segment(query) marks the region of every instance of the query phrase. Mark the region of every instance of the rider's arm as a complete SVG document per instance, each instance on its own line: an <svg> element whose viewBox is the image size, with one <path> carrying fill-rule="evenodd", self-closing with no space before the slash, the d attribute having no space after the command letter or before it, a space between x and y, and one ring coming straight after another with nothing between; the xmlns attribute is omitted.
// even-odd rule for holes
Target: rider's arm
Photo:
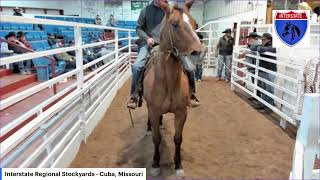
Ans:
<svg viewBox="0 0 320 180"><path fill-rule="evenodd" d="M144 8L140 13L139 18L137 24L136 31L139 38L145 40L146 42L148 38L149 38L145 31L146 27L146 16L145 18L146 12L146 8Z"/></svg>

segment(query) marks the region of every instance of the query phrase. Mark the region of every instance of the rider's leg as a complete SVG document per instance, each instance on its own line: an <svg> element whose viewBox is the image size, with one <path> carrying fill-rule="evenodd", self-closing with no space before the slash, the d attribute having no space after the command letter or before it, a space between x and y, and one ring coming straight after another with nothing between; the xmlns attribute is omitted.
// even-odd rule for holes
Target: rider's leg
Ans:
<svg viewBox="0 0 320 180"><path fill-rule="evenodd" d="M190 87L190 91L191 97L190 95L191 99L190 97L191 100L190 105L192 107L196 107L200 105L200 103L198 99L196 98L195 93L195 79L194 75L195 76L193 71L190 71L186 70L186 75L187 73L188 80Z"/></svg>
<svg viewBox="0 0 320 180"><path fill-rule="evenodd" d="M135 62L132 66L132 76L131 93L130 91L131 96L131 100L129 104L128 103L128 107L132 108L136 108L137 104L137 99L138 93L137 91L139 80L142 74L143 69L145 62L145 60L149 53L149 48L146 44L145 46L142 46L139 51L138 56Z"/></svg>

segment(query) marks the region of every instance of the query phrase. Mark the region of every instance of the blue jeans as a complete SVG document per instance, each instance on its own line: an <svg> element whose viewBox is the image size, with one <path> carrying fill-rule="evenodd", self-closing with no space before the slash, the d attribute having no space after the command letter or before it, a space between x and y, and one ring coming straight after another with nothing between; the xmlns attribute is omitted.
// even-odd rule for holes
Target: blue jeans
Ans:
<svg viewBox="0 0 320 180"><path fill-rule="evenodd" d="M192 71L190 71L186 70L186 74L188 79L190 91L191 95L193 93L195 93L195 73Z"/></svg>
<svg viewBox="0 0 320 180"><path fill-rule="evenodd" d="M26 70L30 71L31 67L31 60L24 60L26 61L22 61L15 63L17 64L20 71L25 70Z"/></svg>
<svg viewBox="0 0 320 180"><path fill-rule="evenodd" d="M202 73L203 71L202 64L200 65L196 65L196 69L195 76L197 80L201 80L202 78Z"/></svg>
<svg viewBox="0 0 320 180"><path fill-rule="evenodd" d="M131 92L131 96L136 96L138 95L137 92L138 83L142 75L143 70L147 56L150 54L151 48L147 45L145 45L141 47L139 51L138 56L136 60L132 66L132 77Z"/></svg>
<svg viewBox="0 0 320 180"><path fill-rule="evenodd" d="M264 82L260 81L258 81L257 86L261 88L270 93L270 94L274 94L274 87ZM273 83L275 78L275 76L271 74L261 71L259 71L258 76L268 81ZM258 91L257 92L257 96L261 96L262 99L271 105L274 106L274 100L270 97L262 92Z"/></svg>
<svg viewBox="0 0 320 180"><path fill-rule="evenodd" d="M218 55L218 59L217 57L218 63L218 77L221 78L223 68L225 67L223 66L227 66L225 68L225 75L226 77L224 78L230 80L231 78L231 71L232 55Z"/></svg>

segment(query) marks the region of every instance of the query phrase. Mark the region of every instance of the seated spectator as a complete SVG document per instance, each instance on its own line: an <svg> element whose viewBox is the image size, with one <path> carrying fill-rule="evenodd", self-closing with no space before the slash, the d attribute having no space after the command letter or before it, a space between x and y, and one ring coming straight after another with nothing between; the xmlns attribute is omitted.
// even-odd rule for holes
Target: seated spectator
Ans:
<svg viewBox="0 0 320 180"><path fill-rule="evenodd" d="M66 71L70 71L74 69L76 69L76 61L74 56L72 56L65 52L60 53L56 54L55 53L54 58L58 61L64 61L66 64ZM56 44L57 45L53 45L52 48L58 48L60 47Z"/></svg>
<svg viewBox="0 0 320 180"><path fill-rule="evenodd" d="M105 41L114 39L114 32L111 30L105 29L101 37L101 40Z"/></svg>
<svg viewBox="0 0 320 180"><path fill-rule="evenodd" d="M50 33L46 34L48 35L48 43L51 47L55 45L58 45L59 46L58 42L59 44L59 42L58 38L57 40L54 34Z"/></svg>
<svg viewBox="0 0 320 180"><path fill-rule="evenodd" d="M276 60L276 57L263 54L267 52L276 53L276 49L272 47L272 35L268 33L264 33L261 38L262 42L262 46L259 46L257 50L260 54L261 57L264 57L270 59ZM276 72L277 70L277 66L275 63L267 62L269 61L260 60L259 65L259 67ZM273 83L275 79L275 76L269 73L260 70L259 72L259 76L267 81ZM274 93L274 87L262 81L258 81L258 86L273 95ZM262 99L268 103L273 106L275 105L274 102L273 98L270 97L262 92L260 92L261 96ZM262 105L257 108L259 109L263 109L265 113L269 113L273 111L267 107L263 105Z"/></svg>
<svg viewBox="0 0 320 180"><path fill-rule="evenodd" d="M116 27L117 26L117 22L113 15L111 13L110 17L107 22L107 26Z"/></svg>
<svg viewBox="0 0 320 180"><path fill-rule="evenodd" d="M95 55L93 54L93 50L90 48L85 48L87 49L83 49L83 63L86 64L96 59ZM70 52L66 52L70 55L75 57L76 56L75 51L68 51ZM69 41L69 43L68 43L70 47L75 45L74 41ZM93 70L96 69L97 65L93 65L92 67L89 67L89 70Z"/></svg>
<svg viewBox="0 0 320 180"><path fill-rule="evenodd" d="M20 42L26 46L24 47L26 47L31 50L33 49L31 45L30 45L26 39L26 34L28 34L21 31L20 30L17 34L17 37Z"/></svg>
<svg viewBox="0 0 320 180"><path fill-rule="evenodd" d="M98 25L102 25L102 23L101 19L99 15L96 15L95 24Z"/></svg>
<svg viewBox="0 0 320 180"><path fill-rule="evenodd" d="M26 48L26 47L22 42L18 41L17 37L15 33L16 32L10 32L4 37L10 42L15 44L17 45L10 44L9 42L8 47L8 49L13 51L14 53L19 54L25 53L29 51L26 50L22 48ZM25 61L21 61L17 63L21 75L31 74L30 67L31 69L31 61L29 60Z"/></svg>
<svg viewBox="0 0 320 180"><path fill-rule="evenodd" d="M9 50L8 45L8 43L6 42L1 42L0 47L0 56L1 58L10 56L14 54L14 51L13 50Z"/></svg>
<svg viewBox="0 0 320 180"><path fill-rule="evenodd" d="M20 8L17 7L13 9L14 13L13 12L13 16L23 16L21 13L21 12Z"/></svg>
<svg viewBox="0 0 320 180"><path fill-rule="evenodd" d="M6 42L1 42L0 45L0 58L2 58L14 55L14 51L13 50L9 50L8 45L8 43ZM11 70L13 70L13 67L11 63L9 66L10 71Z"/></svg>

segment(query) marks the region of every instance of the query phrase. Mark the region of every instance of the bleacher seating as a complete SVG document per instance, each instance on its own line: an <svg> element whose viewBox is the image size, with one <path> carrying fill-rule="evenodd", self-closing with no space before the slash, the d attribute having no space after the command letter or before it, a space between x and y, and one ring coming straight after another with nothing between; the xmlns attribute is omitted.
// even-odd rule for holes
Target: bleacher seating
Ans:
<svg viewBox="0 0 320 180"><path fill-rule="evenodd" d="M122 28L135 30L137 22L135 21L128 21L121 20L117 21L117 27ZM118 37L120 38L124 38L128 37L128 33L124 31L119 31L118 33ZM128 44L128 40L124 40L120 41L123 46L129 45ZM132 32L131 33L131 37L135 37L136 36L136 32L134 31Z"/></svg>
<svg viewBox="0 0 320 180"><path fill-rule="evenodd" d="M4 38L8 33L12 31L16 32L21 31L25 32L27 39L35 51L41 51L51 49L48 43L47 38L48 38L47 34L52 33L58 35L63 36L66 44L71 40L74 40L74 28L67 26L43 25L44 29L41 30L38 25L18 23L13 23L1 22L0 27L0 38ZM38 58L32 60L36 68L37 72L38 80L43 81L48 80L52 76L51 67L51 61L47 58ZM94 24L96 20L91 18L71 17L66 17L44 16L34 16L37 18L57 20L75 22ZM102 34L103 30L94 28L82 28L82 37L84 43L90 43L93 39L97 38ZM136 21L126 21L118 20L118 27L122 28L131 29L135 29L136 25ZM56 74L61 74L65 69L65 64L60 62L56 64ZM118 38L124 38L128 37L128 32L124 31L119 31ZM128 45L128 40L124 40L120 42L123 46ZM130 33L132 37L136 36L136 32L134 31Z"/></svg>

